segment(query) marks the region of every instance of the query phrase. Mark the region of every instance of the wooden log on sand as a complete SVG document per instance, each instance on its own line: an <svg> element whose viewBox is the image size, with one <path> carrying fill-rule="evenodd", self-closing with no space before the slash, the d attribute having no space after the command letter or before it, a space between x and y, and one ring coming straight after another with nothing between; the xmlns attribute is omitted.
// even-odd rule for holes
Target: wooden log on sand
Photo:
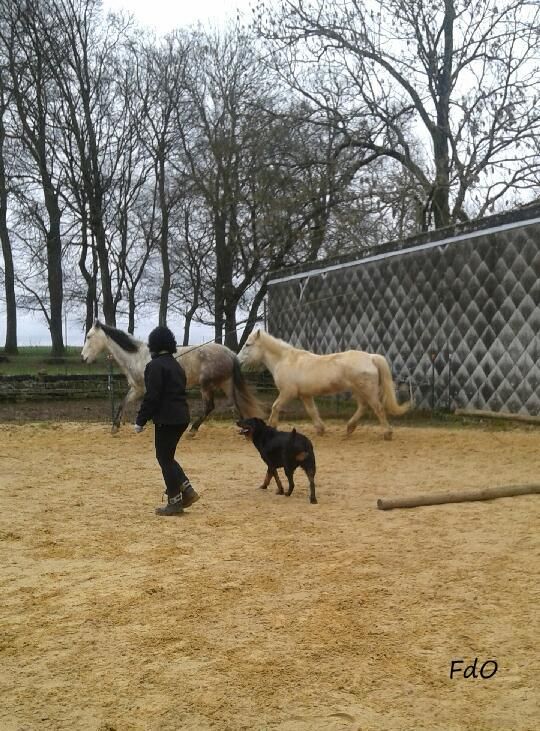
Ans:
<svg viewBox="0 0 540 731"><path fill-rule="evenodd" d="M381 510L388 510L396 508L409 508L422 506L474 501L489 500L502 497L509 497L527 494L540 494L540 485L527 484L525 485L503 486L466 491L454 491L442 493L429 494L425 494L401 498L385 498L377 500L377 507Z"/></svg>
<svg viewBox="0 0 540 731"><path fill-rule="evenodd" d="M540 425L540 416L534 416L519 414L514 414L506 412L495 412L482 410L466 409L455 409L454 414L458 416L485 418L514 421L536 425Z"/></svg>

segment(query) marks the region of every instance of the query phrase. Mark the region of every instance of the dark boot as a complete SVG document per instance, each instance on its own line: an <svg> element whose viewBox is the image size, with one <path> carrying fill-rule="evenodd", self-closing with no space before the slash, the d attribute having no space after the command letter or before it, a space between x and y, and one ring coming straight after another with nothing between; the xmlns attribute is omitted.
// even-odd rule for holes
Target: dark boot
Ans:
<svg viewBox="0 0 540 731"><path fill-rule="evenodd" d="M169 498L166 506L162 507L157 507L155 510L156 515L165 516L172 516L179 515L183 513L183 504L182 495L181 493L173 498Z"/></svg>
<svg viewBox="0 0 540 731"><path fill-rule="evenodd" d="M199 500L200 496L194 489L188 481L187 486L184 482L184 488L182 493L182 497L183 507L187 508Z"/></svg>

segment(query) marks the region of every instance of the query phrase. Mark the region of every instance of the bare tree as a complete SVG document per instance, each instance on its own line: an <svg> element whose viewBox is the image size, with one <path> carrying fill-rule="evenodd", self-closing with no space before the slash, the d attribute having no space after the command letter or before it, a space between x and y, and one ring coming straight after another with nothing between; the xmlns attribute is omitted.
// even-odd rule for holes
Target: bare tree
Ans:
<svg viewBox="0 0 540 731"><path fill-rule="evenodd" d="M64 167L66 178L66 190L64 195L66 206L71 213L73 220L77 222L80 234L80 240L74 244L79 246L78 267L86 286L86 290L81 292L80 283L75 281L72 293L72 298L84 302L85 311L84 322L84 331L88 332L94 321L98 316L98 284L99 264L93 234L90 228L88 203L82 178L78 155L73 149L73 140L68 134L62 138Z"/></svg>
<svg viewBox="0 0 540 731"><path fill-rule="evenodd" d="M158 239L162 271L159 302L159 324L166 324L172 283L170 259L170 218L179 202L179 192L173 182L172 166L178 167L178 154L180 146L176 117L182 104L184 69L189 48L187 37L179 33L173 33L160 42L136 47L132 51L133 66L136 72L134 91L138 96L143 110L143 119L139 130L141 142L145 147L152 166L159 214L159 235Z"/></svg>
<svg viewBox="0 0 540 731"><path fill-rule="evenodd" d="M428 225L432 217L436 227L484 213L502 200L509 191L527 187L540 164L531 147L540 130L537 51L540 25L540 7L525 0L445 0L441 5L423 0L376 0L368 6L357 0L316 1L284 0L279 12L261 10L257 24L260 34L270 41L276 64L285 69L291 86L307 94L326 113L330 107L347 146L392 159L404 167L422 189ZM313 87L303 70L309 62L319 69L326 64L329 81L321 88ZM332 91L337 85L348 90L348 104L333 106ZM424 156L417 156L418 137L425 148Z"/></svg>
<svg viewBox="0 0 540 731"><path fill-rule="evenodd" d="M103 312L106 323L116 325L116 308L118 300L114 294L110 267L111 261L106 225L108 203L111 189L115 182L123 152L123 147L129 138L128 130L130 119L121 103L122 95L117 94L119 80L118 55L125 39L126 25L113 19L101 24L101 3L97 0L40 0L41 13L47 4L53 24L43 24L41 40L46 49L62 106L64 134L72 138L72 150L77 156L88 214L87 223L91 232L99 266Z"/></svg>
<svg viewBox="0 0 540 731"><path fill-rule="evenodd" d="M257 60L250 39L235 28L222 33L200 34L193 46L184 78L189 102L179 109L177 117L193 192L203 203L213 244L213 263L207 288L213 295L208 304L215 330L215 339L234 349L238 348L237 313L240 301L260 273L261 257L254 254L251 237L253 228L247 199L254 188L254 179L267 161L254 154L266 132L265 127L269 122L268 116L254 110L255 102L269 90L270 84Z"/></svg>
<svg viewBox="0 0 540 731"><path fill-rule="evenodd" d="M9 99L9 95L6 89L7 71L5 65L1 62L0 67L0 238L4 263L3 270L3 277L6 307L6 335L4 349L5 353L16 354L18 350L17 343L17 311L15 285L15 275L12 249L7 220L8 206L8 176L6 172L6 165L5 148L6 136L5 115Z"/></svg>
<svg viewBox="0 0 540 731"><path fill-rule="evenodd" d="M204 203L188 188L185 182L184 195L181 208L178 212L176 243L171 252L172 276L172 295L171 308L182 314L184 320L183 345L189 345L191 324L194 320L203 321L205 315L212 307L209 284L212 278L213 241L210 234L211 228L210 222L205 214Z"/></svg>
<svg viewBox="0 0 540 731"><path fill-rule="evenodd" d="M185 79L188 103L178 108L178 122L189 172L181 174L190 179L189 194L198 198L198 210L205 210L206 226L213 240L212 267L206 266L203 290L212 293L201 313L192 317L214 325L216 340L236 349L239 345L238 330L243 329L241 344L257 321L271 271L297 261L314 260L324 251L329 223L336 210L347 199L345 194L359 168L367 164L374 153L363 154L343 149L343 137L328 120L313 122L309 105L295 97L292 101L285 98L276 76L261 60L253 38L234 27L217 34L201 34L193 44Z"/></svg>
<svg viewBox="0 0 540 731"><path fill-rule="evenodd" d="M16 127L14 133L35 167L36 175L39 180L48 221L39 220L37 224L42 230L46 245L46 275L50 313L47 317L51 338L53 355L61 355L64 351L62 326L63 304L63 287L60 190L61 182L57 175L54 152L56 128L57 101L51 79L50 68L44 51L40 17L36 13L37 9L31 0L23 4L16 4L0 0L0 8L3 13L4 22L1 26L1 40L8 62L10 87L17 115ZM44 17L46 23L51 19ZM35 211L40 207L36 204Z"/></svg>
<svg viewBox="0 0 540 731"><path fill-rule="evenodd" d="M141 187L133 185L132 177L126 169L126 186L118 191L119 195L118 199L119 235L122 243L120 248L121 258L118 262L117 269L122 272L123 287L127 301L128 331L133 334L136 323L136 314L141 312L145 305L156 300L147 285L149 279L148 263L152 255L157 249L155 195L142 187L144 179L139 178L138 182ZM146 295L140 294L143 287L146 291Z"/></svg>

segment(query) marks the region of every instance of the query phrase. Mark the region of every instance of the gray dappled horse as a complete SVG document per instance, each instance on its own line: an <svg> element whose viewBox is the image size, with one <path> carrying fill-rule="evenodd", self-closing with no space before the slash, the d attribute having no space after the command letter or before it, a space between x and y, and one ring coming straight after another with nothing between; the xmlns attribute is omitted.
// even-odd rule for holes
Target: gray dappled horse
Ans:
<svg viewBox="0 0 540 731"><path fill-rule="evenodd" d="M221 390L225 393L231 403L234 403L242 418L262 417L262 408L247 384L241 371L239 362L235 353L225 346L215 343L207 343L203 345L178 347L175 356L185 371L188 388L199 385L203 401L203 414L192 424L189 435L195 436L199 427L215 407L214 396L216 391ZM106 351L112 356L127 379L129 390L119 406L113 421L112 432L117 432L124 417L125 409L130 402L142 399L145 391L144 370L151 357L150 352L146 344L123 331L104 324L96 320L88 332L81 354L82 361L92 363L100 353Z"/></svg>

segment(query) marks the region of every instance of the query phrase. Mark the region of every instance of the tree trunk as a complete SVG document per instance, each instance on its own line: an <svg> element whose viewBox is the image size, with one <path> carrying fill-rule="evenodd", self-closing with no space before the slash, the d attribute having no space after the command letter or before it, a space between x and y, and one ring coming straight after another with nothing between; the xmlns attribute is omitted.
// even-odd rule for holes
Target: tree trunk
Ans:
<svg viewBox="0 0 540 731"><path fill-rule="evenodd" d="M168 246L169 216L165 185L165 160L163 155L159 160L158 184L159 190L159 198L161 215L160 238L160 248L163 276L160 294L159 325L166 326L167 322L168 304L169 295L171 287L171 278Z"/></svg>
<svg viewBox="0 0 540 731"><path fill-rule="evenodd" d="M238 351L237 322L236 317L237 302L230 299L228 299L225 310L225 335L224 344L232 350L236 352Z"/></svg>
<svg viewBox="0 0 540 731"><path fill-rule="evenodd" d="M199 304L198 295L196 295L193 301L192 305L185 314L184 319L183 342L183 346L189 345L190 329L193 317L198 308Z"/></svg>
<svg viewBox="0 0 540 731"><path fill-rule="evenodd" d="M86 266L86 260L89 248L88 239L88 228L85 211L82 211L81 240L82 240L80 257L79 258L79 268L87 286L85 298L85 334L89 331L92 326L95 319L96 306L97 302L97 289L96 285L97 273L97 265L95 252L92 246L92 263L93 261L92 273L89 272Z"/></svg>
<svg viewBox="0 0 540 731"><path fill-rule="evenodd" d="M225 215L221 212L214 214L214 226L216 257L216 274L214 294L215 336L215 342L219 343L223 343L224 307L225 309L225 287L226 283L225 272L225 254L226 244Z"/></svg>
<svg viewBox="0 0 540 731"><path fill-rule="evenodd" d="M4 108L3 95L0 101L2 105L0 112L0 235L4 264L4 284L6 304L6 336L4 349L5 353L14 354L18 353L17 342L17 314L15 290L15 279L12 249L7 224L7 185L3 152L3 148L5 137L5 128L3 122L3 112Z"/></svg>
<svg viewBox="0 0 540 731"><path fill-rule="evenodd" d="M455 17L454 0L445 0L445 14L442 25L444 37L444 53L441 66L437 72L437 97L436 101L437 117L437 127L432 132L433 145L435 162L435 184L432 199L432 207L436 229L451 224L451 219L449 201L450 187L449 140L450 132L449 117L453 48L453 25Z"/></svg>
<svg viewBox="0 0 540 731"><path fill-rule="evenodd" d="M49 328L51 336L52 352L53 356L60 356L64 354L65 350L63 339L63 283L61 237L61 213L58 201L58 196L52 185L50 180L44 179L44 197L49 219L49 229L47 233L47 272L50 308Z"/></svg>
<svg viewBox="0 0 540 731"><path fill-rule="evenodd" d="M262 303L267 292L267 284L265 280L258 291L253 300L250 309L247 322L239 342L239 348L243 347L248 337L253 330L258 320L257 315L259 308Z"/></svg>
<svg viewBox="0 0 540 731"><path fill-rule="evenodd" d="M135 291L135 287L129 288L128 297L128 332L132 335L134 334L135 324L135 312L136 308Z"/></svg>
<svg viewBox="0 0 540 731"><path fill-rule="evenodd" d="M92 233L99 266L101 282L103 314L106 324L116 327L116 306L112 292L112 286L103 208L104 187L101 164L101 151L96 136L96 125L92 113L92 103L88 75L86 50L84 46L83 65L80 71L80 82L79 91L87 129L88 141L79 138L78 142L81 155L83 171L83 181L90 212L89 221L90 229Z"/></svg>
<svg viewBox="0 0 540 731"><path fill-rule="evenodd" d="M102 289L102 306L105 323L116 328L116 310L112 290L111 277L109 267L109 258L107 246L105 230L103 224L101 207L94 204L91 208L91 227L94 237L100 272Z"/></svg>
<svg viewBox="0 0 540 731"><path fill-rule="evenodd" d="M445 134L437 131L433 136L436 170L435 183L432 198L432 209L436 228L447 226L451 223L450 215L449 198L450 185L449 174L448 142Z"/></svg>
<svg viewBox="0 0 540 731"><path fill-rule="evenodd" d="M191 307L185 315L184 320L183 336L183 340L182 344L184 347L189 345L190 332L190 328L193 317Z"/></svg>

